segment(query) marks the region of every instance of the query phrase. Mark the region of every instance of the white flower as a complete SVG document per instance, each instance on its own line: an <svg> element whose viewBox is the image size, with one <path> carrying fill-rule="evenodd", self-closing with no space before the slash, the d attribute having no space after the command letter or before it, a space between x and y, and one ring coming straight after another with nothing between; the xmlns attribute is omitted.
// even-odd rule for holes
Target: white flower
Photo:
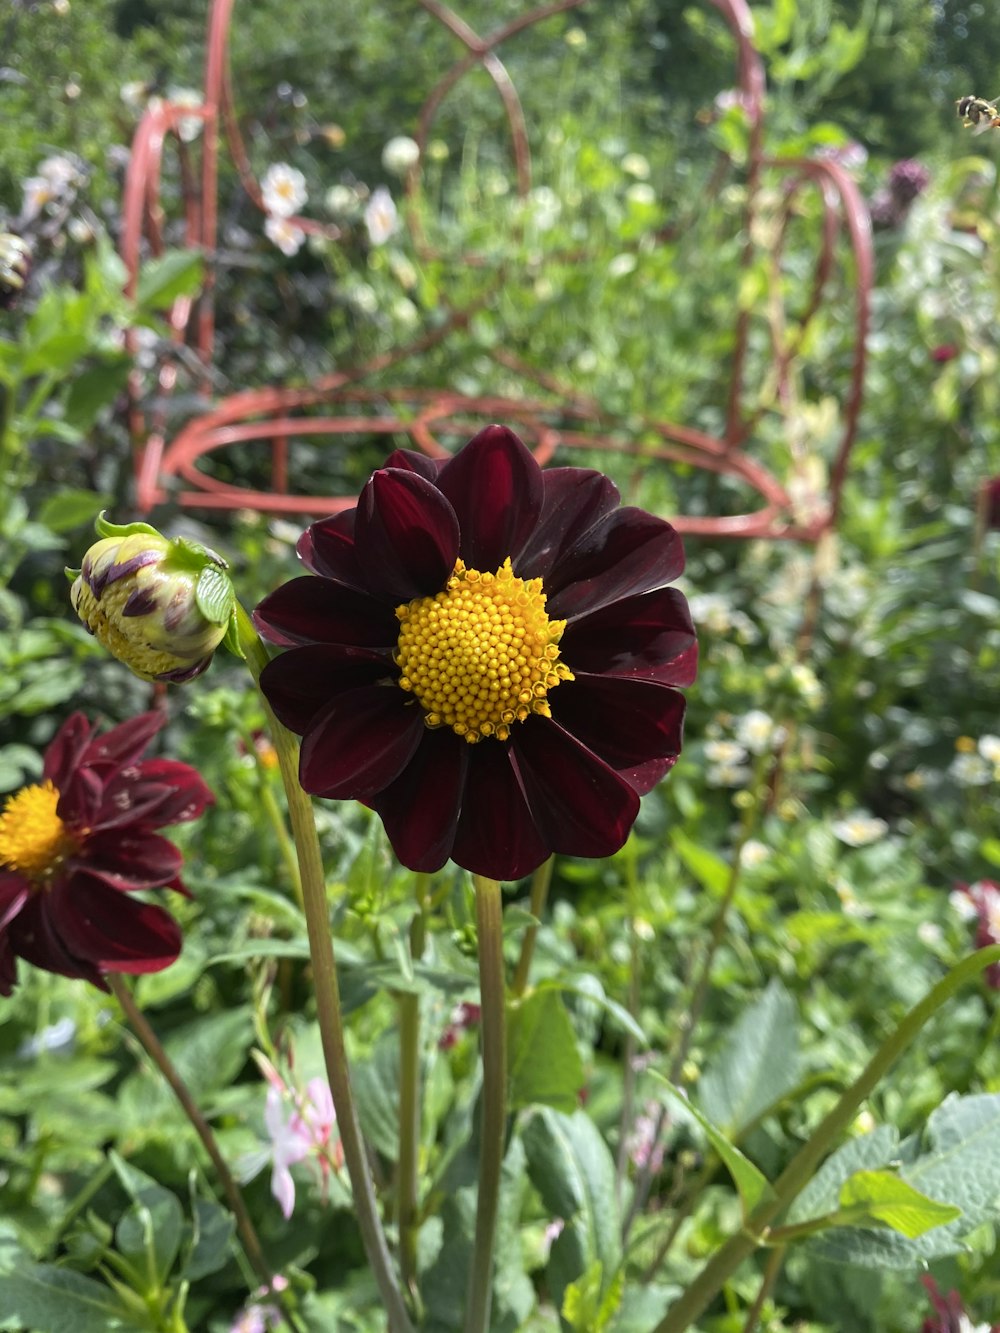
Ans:
<svg viewBox="0 0 1000 1333"><path fill-rule="evenodd" d="M266 219L264 229L266 237L286 256L294 256L301 247L305 239L305 233L301 228L294 225L286 217L271 215Z"/></svg>
<svg viewBox="0 0 1000 1333"><path fill-rule="evenodd" d="M335 184L328 189L324 197L324 208L334 217L346 218L352 216L359 211L360 201L357 192L349 186L342 184Z"/></svg>
<svg viewBox="0 0 1000 1333"><path fill-rule="evenodd" d="M647 158L639 153L631 152L622 157L621 166L623 171L638 180L647 180L650 175L650 165Z"/></svg>
<svg viewBox="0 0 1000 1333"><path fill-rule="evenodd" d="M538 232L548 232L557 222L562 209L561 200L554 190L547 186L539 186L532 189L527 197L526 203L531 221Z"/></svg>
<svg viewBox="0 0 1000 1333"><path fill-rule="evenodd" d="M202 94L197 90L189 88L173 88L168 91L168 99L174 106L200 108L203 104ZM182 142L187 143L193 142L201 132L203 127L202 117L193 115L181 117L177 122L176 131L178 136Z"/></svg>
<svg viewBox="0 0 1000 1333"><path fill-rule="evenodd" d="M420 150L416 141L408 136L395 136L386 143L382 152L382 165L387 171L396 176L403 177L419 162Z"/></svg>
<svg viewBox="0 0 1000 1333"><path fill-rule="evenodd" d="M140 114L146 103L148 96L149 85L144 80L130 80L121 86L119 95L123 103L136 115Z"/></svg>
<svg viewBox="0 0 1000 1333"><path fill-rule="evenodd" d="M748 839L741 849L740 856L740 864L746 868L753 868L763 863L770 858L771 851L766 844L754 839Z"/></svg>
<svg viewBox="0 0 1000 1333"><path fill-rule="evenodd" d="M399 228L399 219L397 209L390 193L384 186L379 186L373 191L364 211L364 220L368 233L370 243L374 246L382 246Z"/></svg>
<svg viewBox="0 0 1000 1333"><path fill-rule="evenodd" d="M638 264L637 255L626 252L614 256L608 264L607 269L609 277L616 278L624 277L634 272Z"/></svg>
<svg viewBox="0 0 1000 1333"><path fill-rule="evenodd" d="M308 198L305 179L302 172L285 163L273 163L267 170L261 182L261 192L263 204L267 213L284 219L297 213L305 203ZM284 253L295 253L293 249Z"/></svg>
<svg viewBox="0 0 1000 1333"><path fill-rule="evenodd" d="M38 174L50 184L59 195L65 194L79 185L82 179L80 170L72 159L62 154L55 154L43 160L38 169Z"/></svg>
<svg viewBox="0 0 1000 1333"><path fill-rule="evenodd" d="M94 232L90 224L82 218L74 217L67 223L67 230L70 237L77 244L87 244L94 240Z"/></svg>
<svg viewBox="0 0 1000 1333"><path fill-rule="evenodd" d="M789 669L789 676L791 681L803 702L812 707L818 707L823 701L823 689L814 671L804 663L796 663Z"/></svg>
<svg viewBox="0 0 1000 1333"><path fill-rule="evenodd" d="M981 786L990 783L994 777L994 770L981 755L974 753L958 753L947 770L956 783L962 786Z"/></svg>
<svg viewBox="0 0 1000 1333"><path fill-rule="evenodd" d="M949 904L961 920L965 922L970 922L978 918L978 910L975 903L968 893L962 890L953 890L949 895Z"/></svg>
<svg viewBox="0 0 1000 1333"><path fill-rule="evenodd" d="M990 932L1000 939L1000 890L992 882L984 881L977 881L970 886L969 894L977 908L977 914L981 913Z"/></svg>
<svg viewBox="0 0 1000 1333"><path fill-rule="evenodd" d="M857 919L864 919L873 916L873 909L868 905L861 902L851 885L842 880L838 880L834 887L841 904L842 909L845 915Z"/></svg>
<svg viewBox="0 0 1000 1333"><path fill-rule="evenodd" d="M717 763L705 771L705 778L707 785L715 787L746 787L752 775L750 768L742 765L729 763Z"/></svg>
<svg viewBox="0 0 1000 1333"><path fill-rule="evenodd" d="M747 760L747 751L743 746L734 741L724 740L710 740L705 743L704 750L705 756L710 762L725 765L741 764Z"/></svg>
<svg viewBox="0 0 1000 1333"><path fill-rule="evenodd" d="M941 942L943 933L939 925L933 922L929 922L925 921L920 923L917 928L917 936L921 943L929 947L933 947Z"/></svg>
<svg viewBox="0 0 1000 1333"><path fill-rule="evenodd" d="M752 709L737 720L735 727L735 735L740 744L751 753L759 755L779 744L784 738L784 729L777 726L771 716L762 710Z"/></svg>
<svg viewBox="0 0 1000 1333"><path fill-rule="evenodd" d="M889 826L885 821L859 811L843 819L834 821L831 827L834 834L841 842L853 847L862 847L878 841L888 833Z"/></svg>
<svg viewBox="0 0 1000 1333"><path fill-rule="evenodd" d="M624 194L628 202L639 207L648 207L656 204L657 196L655 189L646 182L638 182L629 187Z"/></svg>
<svg viewBox="0 0 1000 1333"><path fill-rule="evenodd" d="M983 759L995 766L1000 764L1000 736L988 734L979 738L977 749Z"/></svg>
<svg viewBox="0 0 1000 1333"><path fill-rule="evenodd" d="M58 193L53 187L51 183L41 176L35 176L24 179L24 198L22 208L22 217L25 222L29 222L36 218L47 205L55 201L58 197Z"/></svg>

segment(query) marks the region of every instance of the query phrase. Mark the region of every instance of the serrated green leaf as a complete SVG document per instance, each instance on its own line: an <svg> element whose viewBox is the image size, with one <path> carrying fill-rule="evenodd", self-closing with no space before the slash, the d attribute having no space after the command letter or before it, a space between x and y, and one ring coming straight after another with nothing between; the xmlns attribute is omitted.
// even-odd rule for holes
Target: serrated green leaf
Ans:
<svg viewBox="0 0 1000 1333"><path fill-rule="evenodd" d="M697 1100L706 1117L729 1136L735 1136L796 1086L799 1068L795 1003L779 981L773 980L758 1001L742 1014L698 1083Z"/></svg>
<svg viewBox="0 0 1000 1333"><path fill-rule="evenodd" d="M235 595L231 581L226 573L212 565L204 567L198 577L195 589L195 598L199 609L204 617L214 624L223 624L231 621L233 614Z"/></svg>
<svg viewBox="0 0 1000 1333"><path fill-rule="evenodd" d="M899 1136L894 1126L882 1125L870 1133L850 1139L828 1158L794 1201L787 1216L788 1223L796 1225L810 1219L834 1213L837 1208L841 1186L850 1176L861 1170L885 1167L899 1156Z"/></svg>
<svg viewBox="0 0 1000 1333"><path fill-rule="evenodd" d="M565 1224L549 1255L548 1278L554 1301L560 1306L565 1289L582 1275L596 1260L600 1262L603 1279L608 1282L617 1271L621 1260L620 1215L616 1194L614 1162L609 1149L594 1122L582 1110L568 1116L545 1107L534 1114L522 1132L530 1177L550 1216L564 1219Z"/></svg>
<svg viewBox="0 0 1000 1333"><path fill-rule="evenodd" d="M577 1105L579 1091L584 1082L584 1072L571 1022L559 995L553 991L536 991L516 1005L510 1011L508 1034L508 1059L510 1110L515 1111L534 1104L544 1104L571 1114Z"/></svg>
<svg viewBox="0 0 1000 1333"><path fill-rule="evenodd" d="M166 309L180 296L196 294L202 282L204 263L202 255L192 249L171 250L163 255L148 262L143 266L138 283L137 304L148 309Z"/></svg>
<svg viewBox="0 0 1000 1333"><path fill-rule="evenodd" d="M657 1081L662 1083L668 1092L700 1125L729 1172L738 1191L746 1218L763 1200L774 1198L774 1192L770 1183L755 1165L676 1087L660 1074L653 1072Z"/></svg>
<svg viewBox="0 0 1000 1333"><path fill-rule="evenodd" d="M857 1172L846 1180L840 1190L839 1202L841 1209L851 1213L861 1212L862 1216L851 1219L854 1225L864 1222L865 1217L885 1225L907 1238L915 1238L936 1227L955 1220L961 1216L961 1209L932 1199L923 1194L894 1172L886 1170L867 1170Z"/></svg>
<svg viewBox="0 0 1000 1333"><path fill-rule="evenodd" d="M378 1042L372 1055L353 1064L352 1074L360 1121L366 1136L376 1149L392 1162L397 1160L399 1148L399 1043L398 1032L384 1034Z"/></svg>

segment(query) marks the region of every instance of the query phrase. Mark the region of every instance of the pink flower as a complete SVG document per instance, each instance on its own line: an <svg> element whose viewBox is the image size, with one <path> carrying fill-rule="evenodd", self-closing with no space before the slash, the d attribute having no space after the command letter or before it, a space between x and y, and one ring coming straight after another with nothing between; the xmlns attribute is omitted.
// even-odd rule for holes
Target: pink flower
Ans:
<svg viewBox="0 0 1000 1333"><path fill-rule="evenodd" d="M265 1123L272 1147L273 1164L271 1190L286 1220L292 1216L295 1200L295 1186L290 1167L313 1155L319 1160L325 1187L331 1167L339 1169L343 1161L343 1153L339 1140L333 1141L336 1118L331 1092L324 1079L314 1078L308 1084L304 1094L290 1093L295 1107L286 1121L284 1109L287 1093L273 1083L269 1086L265 1106Z"/></svg>
<svg viewBox="0 0 1000 1333"><path fill-rule="evenodd" d="M1000 884L990 880L982 880L970 884L958 884L951 897L953 904L962 916L971 921L976 921L975 945L977 949L1000 943ZM985 971L985 980L991 988L1000 990L1000 964L994 964Z"/></svg>
<svg viewBox="0 0 1000 1333"><path fill-rule="evenodd" d="M960 349L954 343L946 343L935 346L930 353L932 361L936 363L946 363L956 358L959 354Z"/></svg>

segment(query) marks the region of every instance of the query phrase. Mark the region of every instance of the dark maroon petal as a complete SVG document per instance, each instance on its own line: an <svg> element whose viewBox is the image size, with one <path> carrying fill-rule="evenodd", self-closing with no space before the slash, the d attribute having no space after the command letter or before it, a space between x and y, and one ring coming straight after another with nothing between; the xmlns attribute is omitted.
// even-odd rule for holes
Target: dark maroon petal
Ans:
<svg viewBox="0 0 1000 1333"><path fill-rule="evenodd" d="M43 778L52 782L61 792L86 750L91 735L91 725L82 713L77 712L71 715L59 729L46 750L43 768Z"/></svg>
<svg viewBox="0 0 1000 1333"><path fill-rule="evenodd" d="M470 747L469 768L452 858L456 863L471 872L499 880L516 880L528 874L549 857L553 849L533 818L513 764L510 744L487 738Z"/></svg>
<svg viewBox="0 0 1000 1333"><path fill-rule="evenodd" d="M614 483L600 472L584 468L563 467L543 470L543 503L537 526L517 559L515 571L522 578L546 577L569 546L580 541L586 532L607 514L616 509L620 502L620 495Z"/></svg>
<svg viewBox="0 0 1000 1333"><path fill-rule="evenodd" d="M552 852L599 858L613 853L623 845L639 810L639 796L630 784L553 720L534 716L512 730L511 743L517 768L535 823Z"/></svg>
<svg viewBox="0 0 1000 1333"><path fill-rule="evenodd" d="M286 646L318 642L389 648L396 645L400 626L391 604L377 600L367 593L341 586L328 579L306 575L291 580L267 596L255 610L253 620L262 635L271 641Z"/></svg>
<svg viewBox="0 0 1000 1333"><path fill-rule="evenodd" d="M92 962L74 957L62 940L57 921L62 900L63 884L56 884L48 892L32 895L10 928L8 938L12 951L32 965L68 977L86 979L102 989L107 989L98 969Z"/></svg>
<svg viewBox="0 0 1000 1333"><path fill-rule="evenodd" d="M320 644L291 649L271 661L261 674L261 689L279 720L297 735L304 735L319 711L330 703L331 699L345 691L391 679L398 679L398 671L385 654L369 649Z"/></svg>
<svg viewBox="0 0 1000 1333"><path fill-rule="evenodd" d="M629 768L615 769L641 797L656 787L666 774L677 763L677 756L651 760Z"/></svg>
<svg viewBox="0 0 1000 1333"><path fill-rule="evenodd" d="M209 804L214 803L214 795L193 768L182 762L163 759L145 761L112 777L104 789L101 806L93 826L95 831L105 831L113 827L127 826L131 828L152 829L197 819Z"/></svg>
<svg viewBox="0 0 1000 1333"><path fill-rule="evenodd" d="M89 767L79 767L63 779L56 811L59 818L68 825L76 829L88 828L93 825L102 801L104 783L96 771Z"/></svg>
<svg viewBox="0 0 1000 1333"><path fill-rule="evenodd" d="M357 511L355 538L357 556L365 571L367 583L373 593L399 603L439 592L453 572L459 551L459 525L455 512L434 483L412 471L386 469L376 471L362 491Z"/></svg>
<svg viewBox="0 0 1000 1333"><path fill-rule="evenodd" d="M87 765L102 771L131 764L143 754L152 739L166 723L166 714L160 711L149 711L126 721L93 738L84 753L83 760Z"/></svg>
<svg viewBox="0 0 1000 1333"><path fill-rule="evenodd" d="M178 873L182 863L181 853L172 842L154 833L144 831L132 833L121 830L95 833L69 862L70 869L98 878L111 888L127 892L161 887L171 882Z"/></svg>
<svg viewBox="0 0 1000 1333"><path fill-rule="evenodd" d="M591 675L579 672L573 682L564 682L549 697L554 720L586 747L619 773L651 760L675 757L681 750L685 700L677 691L667 686L643 680Z"/></svg>
<svg viewBox="0 0 1000 1333"><path fill-rule="evenodd" d="M461 533L460 556L468 567L494 573L508 556L515 560L533 532L542 506L543 487L541 471L530 452L517 436L504 426L492 425L480 432L443 467L436 483L451 503L458 517Z"/></svg>
<svg viewBox="0 0 1000 1333"><path fill-rule="evenodd" d="M423 712L412 698L397 686L375 685L346 691L333 700L313 721L303 739L299 766L301 786L309 793L329 798L366 800L395 780L418 748L424 729Z"/></svg>
<svg viewBox="0 0 1000 1333"><path fill-rule="evenodd" d="M415 472L431 481L435 480L448 459L444 458L432 459L427 455L417 451L405 449L397 449L383 463L383 468L400 469Z"/></svg>
<svg viewBox="0 0 1000 1333"><path fill-rule="evenodd" d="M662 587L678 577L685 565L681 538L666 520L628 506L612 512L567 547L546 580L547 612L552 618L573 619L628 596Z"/></svg>
<svg viewBox="0 0 1000 1333"><path fill-rule="evenodd" d="M3 932L13 919L19 914L31 891L31 887L27 880L15 873L0 871L0 932Z"/></svg>
<svg viewBox="0 0 1000 1333"><path fill-rule="evenodd" d="M686 600L677 589L665 588L621 600L569 623L560 642L560 656L572 670L621 677L633 677L680 686L692 684L697 668L697 643Z"/></svg>
<svg viewBox="0 0 1000 1333"><path fill-rule="evenodd" d="M446 728L431 730L424 727L424 734L412 759L395 781L373 797L370 803L382 820L388 837L400 862L409 869L429 873L440 869L451 854L461 805L471 747Z"/></svg>
<svg viewBox="0 0 1000 1333"><path fill-rule="evenodd" d="M318 521L304 531L297 544L297 553L307 568L313 572L359 590L364 590L366 586L363 568L357 558L354 546L354 532L357 509L350 509Z"/></svg>
<svg viewBox="0 0 1000 1333"><path fill-rule="evenodd" d="M161 907L122 896L98 880L77 874L61 887L51 909L51 917L65 947L75 960L89 963L101 970L132 973L146 973L160 970L175 961L181 950L182 939L180 930L173 918Z"/></svg>

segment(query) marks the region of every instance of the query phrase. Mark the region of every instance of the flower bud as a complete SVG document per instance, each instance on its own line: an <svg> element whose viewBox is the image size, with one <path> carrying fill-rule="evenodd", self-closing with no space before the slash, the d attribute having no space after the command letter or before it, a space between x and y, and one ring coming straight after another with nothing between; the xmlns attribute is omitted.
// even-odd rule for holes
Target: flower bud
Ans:
<svg viewBox="0 0 1000 1333"><path fill-rule="evenodd" d="M0 233L0 309L11 309L20 297L29 275L31 267L31 254L28 244L18 236L8 233Z"/></svg>
<svg viewBox="0 0 1000 1333"><path fill-rule="evenodd" d="M89 631L117 658L144 680L182 683L202 673L227 634L235 644L235 598L224 560L206 547L184 539L167 539L147 524L114 525L104 519L103 513L95 525L100 539L85 554L80 571L67 570L74 579L70 594L73 607Z"/></svg>

